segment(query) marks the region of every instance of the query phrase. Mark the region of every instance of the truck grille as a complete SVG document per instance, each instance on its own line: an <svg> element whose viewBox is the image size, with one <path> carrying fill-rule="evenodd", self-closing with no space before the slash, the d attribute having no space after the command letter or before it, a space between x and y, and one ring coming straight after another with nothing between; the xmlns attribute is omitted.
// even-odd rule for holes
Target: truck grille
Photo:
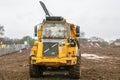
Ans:
<svg viewBox="0 0 120 80"><path fill-rule="evenodd" d="M50 56L54 57L58 55L58 43L48 42L44 42L43 45L43 56Z"/></svg>

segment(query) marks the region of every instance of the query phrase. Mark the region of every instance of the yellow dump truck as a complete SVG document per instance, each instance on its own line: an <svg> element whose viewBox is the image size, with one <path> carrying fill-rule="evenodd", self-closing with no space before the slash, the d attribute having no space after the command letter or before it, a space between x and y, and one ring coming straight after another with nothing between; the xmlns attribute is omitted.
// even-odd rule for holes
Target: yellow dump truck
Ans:
<svg viewBox="0 0 120 80"><path fill-rule="evenodd" d="M43 76L43 72L46 71L64 71L64 70L69 72L69 76L72 78L80 78L80 64L81 60L80 47L79 39L80 33L79 29L80 27L73 24L67 22L63 17L51 16L48 11L46 7L43 2L40 1L40 3L42 6L45 12L47 17L45 18L37 30L37 26L35 26L35 36L39 37L38 38L38 40L34 42L34 46L32 48L30 58L30 76L33 77L38 77Z"/></svg>

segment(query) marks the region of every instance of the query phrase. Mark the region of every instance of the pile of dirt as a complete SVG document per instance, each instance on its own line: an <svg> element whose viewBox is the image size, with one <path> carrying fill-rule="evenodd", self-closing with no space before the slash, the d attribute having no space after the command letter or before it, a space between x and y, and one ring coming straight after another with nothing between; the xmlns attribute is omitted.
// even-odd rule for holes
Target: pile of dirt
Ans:
<svg viewBox="0 0 120 80"><path fill-rule="evenodd" d="M81 80L120 80L120 48L99 48L93 49L95 48L83 49L82 47L81 51L83 55L83 53L94 54L100 56L106 56L109 58L99 59L89 59L82 57L81 61L82 67L81 65L82 71ZM74 79L70 79L68 75L57 74L55 75L47 75L42 78L33 79L29 77L29 57L30 49L26 50L22 50L24 51L22 53L19 53L19 52L8 55L0 56L0 80L72 80Z"/></svg>

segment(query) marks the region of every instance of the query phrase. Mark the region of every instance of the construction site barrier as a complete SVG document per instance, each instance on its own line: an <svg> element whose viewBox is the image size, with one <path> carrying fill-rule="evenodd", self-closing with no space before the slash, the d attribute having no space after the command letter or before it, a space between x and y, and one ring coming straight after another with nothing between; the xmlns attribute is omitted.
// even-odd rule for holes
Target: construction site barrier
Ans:
<svg viewBox="0 0 120 80"><path fill-rule="evenodd" d="M8 54L19 51L23 49L27 48L29 47L23 44L14 44L10 45L6 45L6 47L4 49L2 45L0 45L0 56L3 55Z"/></svg>

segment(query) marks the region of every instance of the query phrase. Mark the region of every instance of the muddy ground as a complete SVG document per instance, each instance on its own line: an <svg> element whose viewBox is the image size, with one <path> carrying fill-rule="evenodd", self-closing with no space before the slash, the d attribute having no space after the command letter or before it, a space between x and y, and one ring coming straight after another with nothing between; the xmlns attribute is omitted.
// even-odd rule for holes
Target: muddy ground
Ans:
<svg viewBox="0 0 120 80"><path fill-rule="evenodd" d="M94 49L81 49L82 54L86 53L89 54L95 54L99 56L105 56L105 58L94 59L90 59L86 57L82 57L81 62L82 60L82 71L81 80L120 80L120 48L102 48L96 49L92 48ZM22 50L24 51L21 53L17 52L9 55L0 56L0 80L72 80L74 79L70 79L68 75L66 74L60 74L62 73L55 74L51 74L51 72L49 76L49 74L44 76L43 78L30 79L29 76L29 66L28 61L29 63L29 57L30 49L26 50ZM91 55L90 57L92 57Z"/></svg>

